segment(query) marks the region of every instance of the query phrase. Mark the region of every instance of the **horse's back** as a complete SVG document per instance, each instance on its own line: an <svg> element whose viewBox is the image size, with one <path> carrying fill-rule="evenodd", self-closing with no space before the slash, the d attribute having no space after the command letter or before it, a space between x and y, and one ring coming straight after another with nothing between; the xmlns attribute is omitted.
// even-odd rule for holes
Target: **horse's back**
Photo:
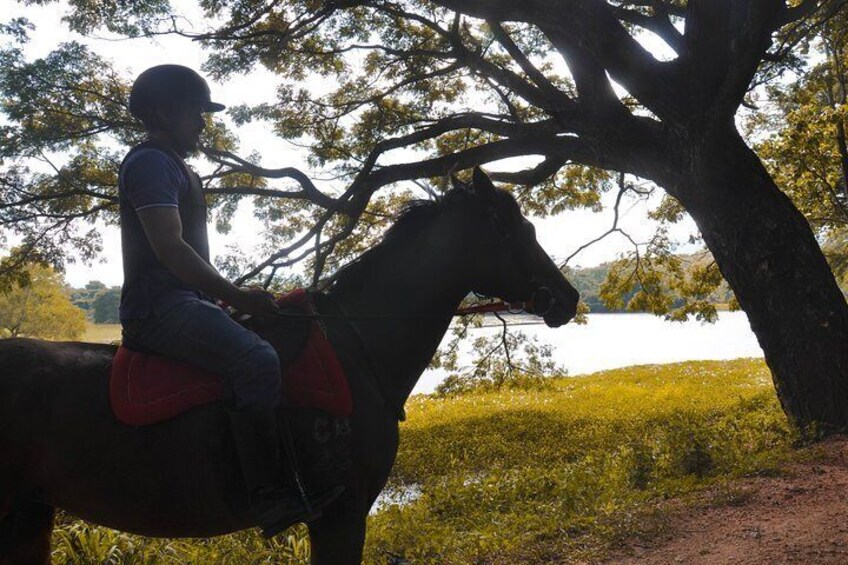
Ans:
<svg viewBox="0 0 848 565"><path fill-rule="evenodd" d="M63 342L26 338L0 339L0 386L12 379L16 380L29 379L32 374L50 375L53 370L64 370L73 372L90 371L97 366L106 367L116 352L116 346L110 345L76 342Z"/></svg>
<svg viewBox="0 0 848 565"><path fill-rule="evenodd" d="M77 396L70 391L79 391L83 397L90 397L95 389L108 385L107 367L116 350L115 346L75 342L56 342L25 338L0 339L0 421L8 414L22 410L33 410L32 402L43 404L48 396Z"/></svg>
<svg viewBox="0 0 848 565"><path fill-rule="evenodd" d="M91 409L93 403L101 402L108 391L107 367L115 351L115 346L70 342L55 342L24 338L0 339L0 439L6 445L25 441L27 437L37 433L63 413L63 406L75 406L84 410Z"/></svg>

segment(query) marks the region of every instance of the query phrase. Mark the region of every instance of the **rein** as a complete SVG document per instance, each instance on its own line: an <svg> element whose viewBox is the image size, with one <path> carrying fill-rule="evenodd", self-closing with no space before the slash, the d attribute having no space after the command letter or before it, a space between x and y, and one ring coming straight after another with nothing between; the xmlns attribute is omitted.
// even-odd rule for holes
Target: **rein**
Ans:
<svg viewBox="0 0 848 565"><path fill-rule="evenodd" d="M512 303L499 300L491 303L477 304L460 308L451 314L451 317L472 315L482 313L492 313L507 312L512 314L527 313L542 316L548 313L554 302L552 292L546 287L540 287L528 301L516 302ZM395 319L442 319L446 315L378 315L374 314L352 315L346 313L338 314L281 312L276 313L275 317L319 320L324 319L364 320ZM242 320L250 319L251 315L243 314L237 319Z"/></svg>
<svg viewBox="0 0 848 565"><path fill-rule="evenodd" d="M457 309L453 316L463 316L481 313L490 313L507 312L512 314L525 313L534 313L532 301L514 303L510 303L502 301L498 301L490 303L474 305Z"/></svg>
<svg viewBox="0 0 848 565"><path fill-rule="evenodd" d="M278 312L274 317L320 320L325 319L358 320L385 320L408 319L443 319L445 315L367 315L333 314ZM471 315L481 313L488 313L507 312L515 314L520 313L532 313L532 310L526 310L523 303L508 303L500 301L492 303L479 304L458 309L450 316L454 317Z"/></svg>

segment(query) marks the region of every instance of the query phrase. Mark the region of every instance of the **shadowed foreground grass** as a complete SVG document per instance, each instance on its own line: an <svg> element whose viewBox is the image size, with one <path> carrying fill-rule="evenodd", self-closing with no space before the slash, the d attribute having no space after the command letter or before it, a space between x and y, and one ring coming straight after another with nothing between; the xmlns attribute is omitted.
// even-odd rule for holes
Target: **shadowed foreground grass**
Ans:
<svg viewBox="0 0 848 565"><path fill-rule="evenodd" d="M471 393L448 399L416 397L408 403L409 420L402 425L400 454L388 488L395 498L412 489L421 494L403 505L386 505L369 519L366 563L388 563L390 556L404 556L412 563L545 563L597 556L623 537L649 533L653 503L659 498L677 496L739 475L770 471L790 456L794 437L779 406L766 367L760 359L633 367L582 377L549 380L540 389ZM251 532L209 540L149 540L66 520L54 536L57 563L306 563L309 555L304 528L293 529L270 544Z"/></svg>

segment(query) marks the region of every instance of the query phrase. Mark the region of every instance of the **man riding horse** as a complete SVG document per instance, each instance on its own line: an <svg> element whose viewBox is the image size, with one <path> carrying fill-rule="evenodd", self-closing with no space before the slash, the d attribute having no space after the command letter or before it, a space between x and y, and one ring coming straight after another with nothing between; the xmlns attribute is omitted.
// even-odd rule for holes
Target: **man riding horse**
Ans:
<svg viewBox="0 0 848 565"><path fill-rule="evenodd" d="M183 159L197 142L202 112L215 110L204 82L191 71L165 68L138 80L132 110L146 121L151 139L128 155L120 177L127 269L123 314L128 346L156 350L224 374L230 398L192 408L191 413L149 425L127 424L119 418L114 401L129 391L110 381L118 351L110 345L19 338L0 340L0 565L50 562L54 510L59 507L89 522L144 536L196 538L221 535L262 524L267 535L292 522L307 521L314 565L357 565L362 560L368 515L388 479L397 454L401 409L442 341L463 298L473 291L511 302L533 301L533 311L551 327L560 327L575 316L579 295L536 239L533 227L509 192L497 188L479 168L474 170L471 184L459 183L437 200L412 203L377 245L342 269L324 292L311 293L315 314L322 318L321 330L346 378L352 409L341 416L312 403L277 409L283 437L291 429L298 458L308 475L298 486L325 493L310 503L284 495L280 479L280 452L271 407L277 404L277 364L289 354L291 322L281 317L254 319L250 327L276 347L279 357L259 338L235 324L207 298L214 295L255 314L274 312L267 294L233 288L206 263L205 215L198 178L184 167ZM345 491L314 520L308 506L324 507L340 489ZM285 393L285 405L296 404L296 393ZM166 81L156 73L173 73Z"/></svg>
<svg viewBox="0 0 848 565"><path fill-rule="evenodd" d="M282 487L281 441L288 441L288 434L279 434L276 412L280 399L280 362L274 348L263 338L234 321L214 300L219 299L239 311L259 317L273 316L278 310L272 295L264 290L238 288L220 275L210 263L206 223L206 204L199 176L183 160L196 150L205 124L204 113L223 111L224 105L212 102L206 81L192 69L177 65L160 65L146 70L134 81L130 96L130 111L145 127L148 139L130 150L121 164L119 176L120 210L124 275L120 311L125 346L167 356L217 372L224 378L230 426L249 495L249 502L264 535L271 537L294 522L312 519L340 493L341 486L306 499Z"/></svg>

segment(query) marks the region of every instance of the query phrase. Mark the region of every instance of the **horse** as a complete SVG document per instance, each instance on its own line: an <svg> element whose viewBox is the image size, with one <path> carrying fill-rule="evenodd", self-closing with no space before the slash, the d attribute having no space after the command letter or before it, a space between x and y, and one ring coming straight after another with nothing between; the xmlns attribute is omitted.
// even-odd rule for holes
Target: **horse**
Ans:
<svg viewBox="0 0 848 565"><path fill-rule="evenodd" d="M551 328L566 324L576 313L578 293L537 242L533 225L524 218L514 197L498 187L478 168L469 184L459 183L438 199L410 204L378 244L338 271L332 282L314 297L320 321L347 374L354 403L353 415L341 422L310 410L285 409L285 416L297 441L304 476L315 485L343 484L345 491L318 518L308 523L313 565L339 565L361 563L367 516L387 480L396 456L404 403L433 356L460 303L471 291L513 303L533 299L545 305L537 312ZM253 527L247 507L247 497L222 401L196 407L175 418L148 426L129 426L116 421L109 404L108 371L116 346L19 338L0 340L0 563L49 563L54 510L59 507L82 519L115 529L152 537L211 537ZM275 332L286 319L253 320L255 330L275 344Z"/></svg>

